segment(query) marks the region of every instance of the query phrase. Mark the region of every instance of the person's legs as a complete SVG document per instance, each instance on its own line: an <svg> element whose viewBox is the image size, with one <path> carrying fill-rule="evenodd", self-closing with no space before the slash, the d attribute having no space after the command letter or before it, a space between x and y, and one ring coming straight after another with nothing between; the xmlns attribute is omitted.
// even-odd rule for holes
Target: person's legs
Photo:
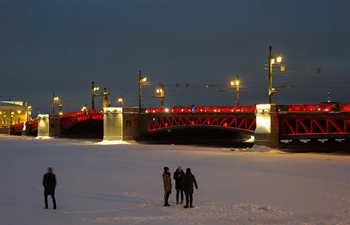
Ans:
<svg viewBox="0 0 350 225"><path fill-rule="evenodd" d="M165 203L164 201L164 206L170 206L170 204L168 202L169 197L170 193L171 192L165 192L165 198L164 196Z"/></svg>
<svg viewBox="0 0 350 225"><path fill-rule="evenodd" d="M52 200L53 204L53 209L56 209L56 203L55 196L53 195L51 195Z"/></svg>
<svg viewBox="0 0 350 225"><path fill-rule="evenodd" d="M167 202L166 197L167 199L167 192L165 190L164 195L164 206L166 206Z"/></svg>
<svg viewBox="0 0 350 225"><path fill-rule="evenodd" d="M180 189L176 189L176 202L178 205L179 201L179 195Z"/></svg>
<svg viewBox="0 0 350 225"><path fill-rule="evenodd" d="M190 207L193 207L193 193L190 193L189 195Z"/></svg>
<svg viewBox="0 0 350 225"><path fill-rule="evenodd" d="M180 189L181 197L181 204L183 204L183 196L184 198L183 194L183 191L184 190Z"/></svg>
<svg viewBox="0 0 350 225"><path fill-rule="evenodd" d="M47 210L48 206L48 202L47 195L44 195L45 207Z"/></svg>
<svg viewBox="0 0 350 225"><path fill-rule="evenodd" d="M188 208L189 206L189 193L185 192L186 201L186 205L183 207Z"/></svg>

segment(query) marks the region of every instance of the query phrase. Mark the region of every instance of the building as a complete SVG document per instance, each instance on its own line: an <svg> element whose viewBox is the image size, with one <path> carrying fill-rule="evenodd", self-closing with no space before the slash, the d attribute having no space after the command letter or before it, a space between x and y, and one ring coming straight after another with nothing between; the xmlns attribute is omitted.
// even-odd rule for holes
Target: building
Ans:
<svg viewBox="0 0 350 225"><path fill-rule="evenodd" d="M28 103L24 103L22 99L14 97L0 97L0 133L8 133L10 124L11 125L26 122L26 121L31 120L31 107L26 104Z"/></svg>

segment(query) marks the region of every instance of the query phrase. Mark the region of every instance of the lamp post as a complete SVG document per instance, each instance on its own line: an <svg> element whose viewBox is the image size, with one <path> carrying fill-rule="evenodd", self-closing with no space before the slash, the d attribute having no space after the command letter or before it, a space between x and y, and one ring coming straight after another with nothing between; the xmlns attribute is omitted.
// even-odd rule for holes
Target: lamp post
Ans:
<svg viewBox="0 0 350 225"><path fill-rule="evenodd" d="M63 115L63 105L61 100L60 99L58 104L59 108L59 115Z"/></svg>
<svg viewBox="0 0 350 225"><path fill-rule="evenodd" d="M164 84L161 83L160 86L160 88L156 89L156 91L159 95L160 96L156 96L154 97L160 98L161 104L161 108L164 108L164 93L165 95L164 90Z"/></svg>
<svg viewBox="0 0 350 225"><path fill-rule="evenodd" d="M239 86L240 84L239 75L237 75L237 79L235 81L231 81L231 86L234 86L235 84L236 88L236 105L239 105Z"/></svg>
<svg viewBox="0 0 350 225"><path fill-rule="evenodd" d="M100 95L98 95L103 97L103 105L104 109L105 107L109 107L109 105L110 105L108 101L108 97L109 93L107 92L106 88L104 88L104 92Z"/></svg>
<svg viewBox="0 0 350 225"><path fill-rule="evenodd" d="M96 109L95 108L95 105L94 98L96 95L96 91L100 90L99 89L99 88L98 86L94 86L94 82L92 82L91 93L92 103L91 101L92 105L92 110Z"/></svg>
<svg viewBox="0 0 350 225"><path fill-rule="evenodd" d="M118 102L120 102L123 109L124 105L124 101L123 94L121 98L118 98Z"/></svg>
<svg viewBox="0 0 350 225"><path fill-rule="evenodd" d="M276 93L275 87L274 89L272 86L272 78L273 64L277 62L278 63L280 63L282 61L282 57L278 55L277 57L273 57L272 54L272 48L273 47L269 46L269 55L268 59L269 63L269 72L268 77L269 83L268 90L269 100L269 104L273 103L272 102L272 95Z"/></svg>
<svg viewBox="0 0 350 225"><path fill-rule="evenodd" d="M55 104L59 103L60 100L58 96L54 96L56 95L53 93L52 104L52 111L54 115L55 113Z"/></svg>
<svg viewBox="0 0 350 225"><path fill-rule="evenodd" d="M142 85L145 81L146 83L147 78L146 77L142 77L141 75L141 71L139 71L139 79L138 77L139 83L139 114L141 111L142 95Z"/></svg>
<svg viewBox="0 0 350 225"><path fill-rule="evenodd" d="M31 120L31 109L32 109L30 105L29 107L26 103L26 120L27 122Z"/></svg>
<svg viewBox="0 0 350 225"><path fill-rule="evenodd" d="M87 115L88 114L88 110L86 105L85 103L81 110L83 112L85 112L83 113Z"/></svg>

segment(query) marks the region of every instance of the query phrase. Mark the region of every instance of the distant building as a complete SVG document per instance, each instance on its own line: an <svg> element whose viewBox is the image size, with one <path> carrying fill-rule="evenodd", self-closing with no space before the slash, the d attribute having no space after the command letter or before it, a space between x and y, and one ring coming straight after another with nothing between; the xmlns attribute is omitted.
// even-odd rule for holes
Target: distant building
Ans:
<svg viewBox="0 0 350 225"><path fill-rule="evenodd" d="M13 124L16 124L31 120L31 107L24 103L22 99L14 97L0 97L0 127L7 127Z"/></svg>

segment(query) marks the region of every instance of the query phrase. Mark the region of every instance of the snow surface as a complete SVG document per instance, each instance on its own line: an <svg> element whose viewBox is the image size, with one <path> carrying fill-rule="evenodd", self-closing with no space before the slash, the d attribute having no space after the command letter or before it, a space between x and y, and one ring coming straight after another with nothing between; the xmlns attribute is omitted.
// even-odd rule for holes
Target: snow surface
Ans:
<svg viewBox="0 0 350 225"><path fill-rule="evenodd" d="M132 142L101 143L87 140L53 139L38 139L27 137L0 135L0 224L12 225L99 224L205 225L224 224L298 224L310 225L314 224L345 225L350 224L349 206L350 202L349 172L350 168L349 155L323 154L310 153L302 154L284 153L276 149L256 146L251 149L230 149L189 146L165 145L149 145ZM190 167L198 182L199 188L194 194L194 202L195 208L187 209L175 204L175 190L173 189L170 199L171 207L163 207L163 192L162 175L164 166L168 166L172 174L179 165L185 168ZM56 189L57 210L44 209L42 179L47 167L52 167L59 183ZM51 198L48 207L52 207Z"/></svg>

